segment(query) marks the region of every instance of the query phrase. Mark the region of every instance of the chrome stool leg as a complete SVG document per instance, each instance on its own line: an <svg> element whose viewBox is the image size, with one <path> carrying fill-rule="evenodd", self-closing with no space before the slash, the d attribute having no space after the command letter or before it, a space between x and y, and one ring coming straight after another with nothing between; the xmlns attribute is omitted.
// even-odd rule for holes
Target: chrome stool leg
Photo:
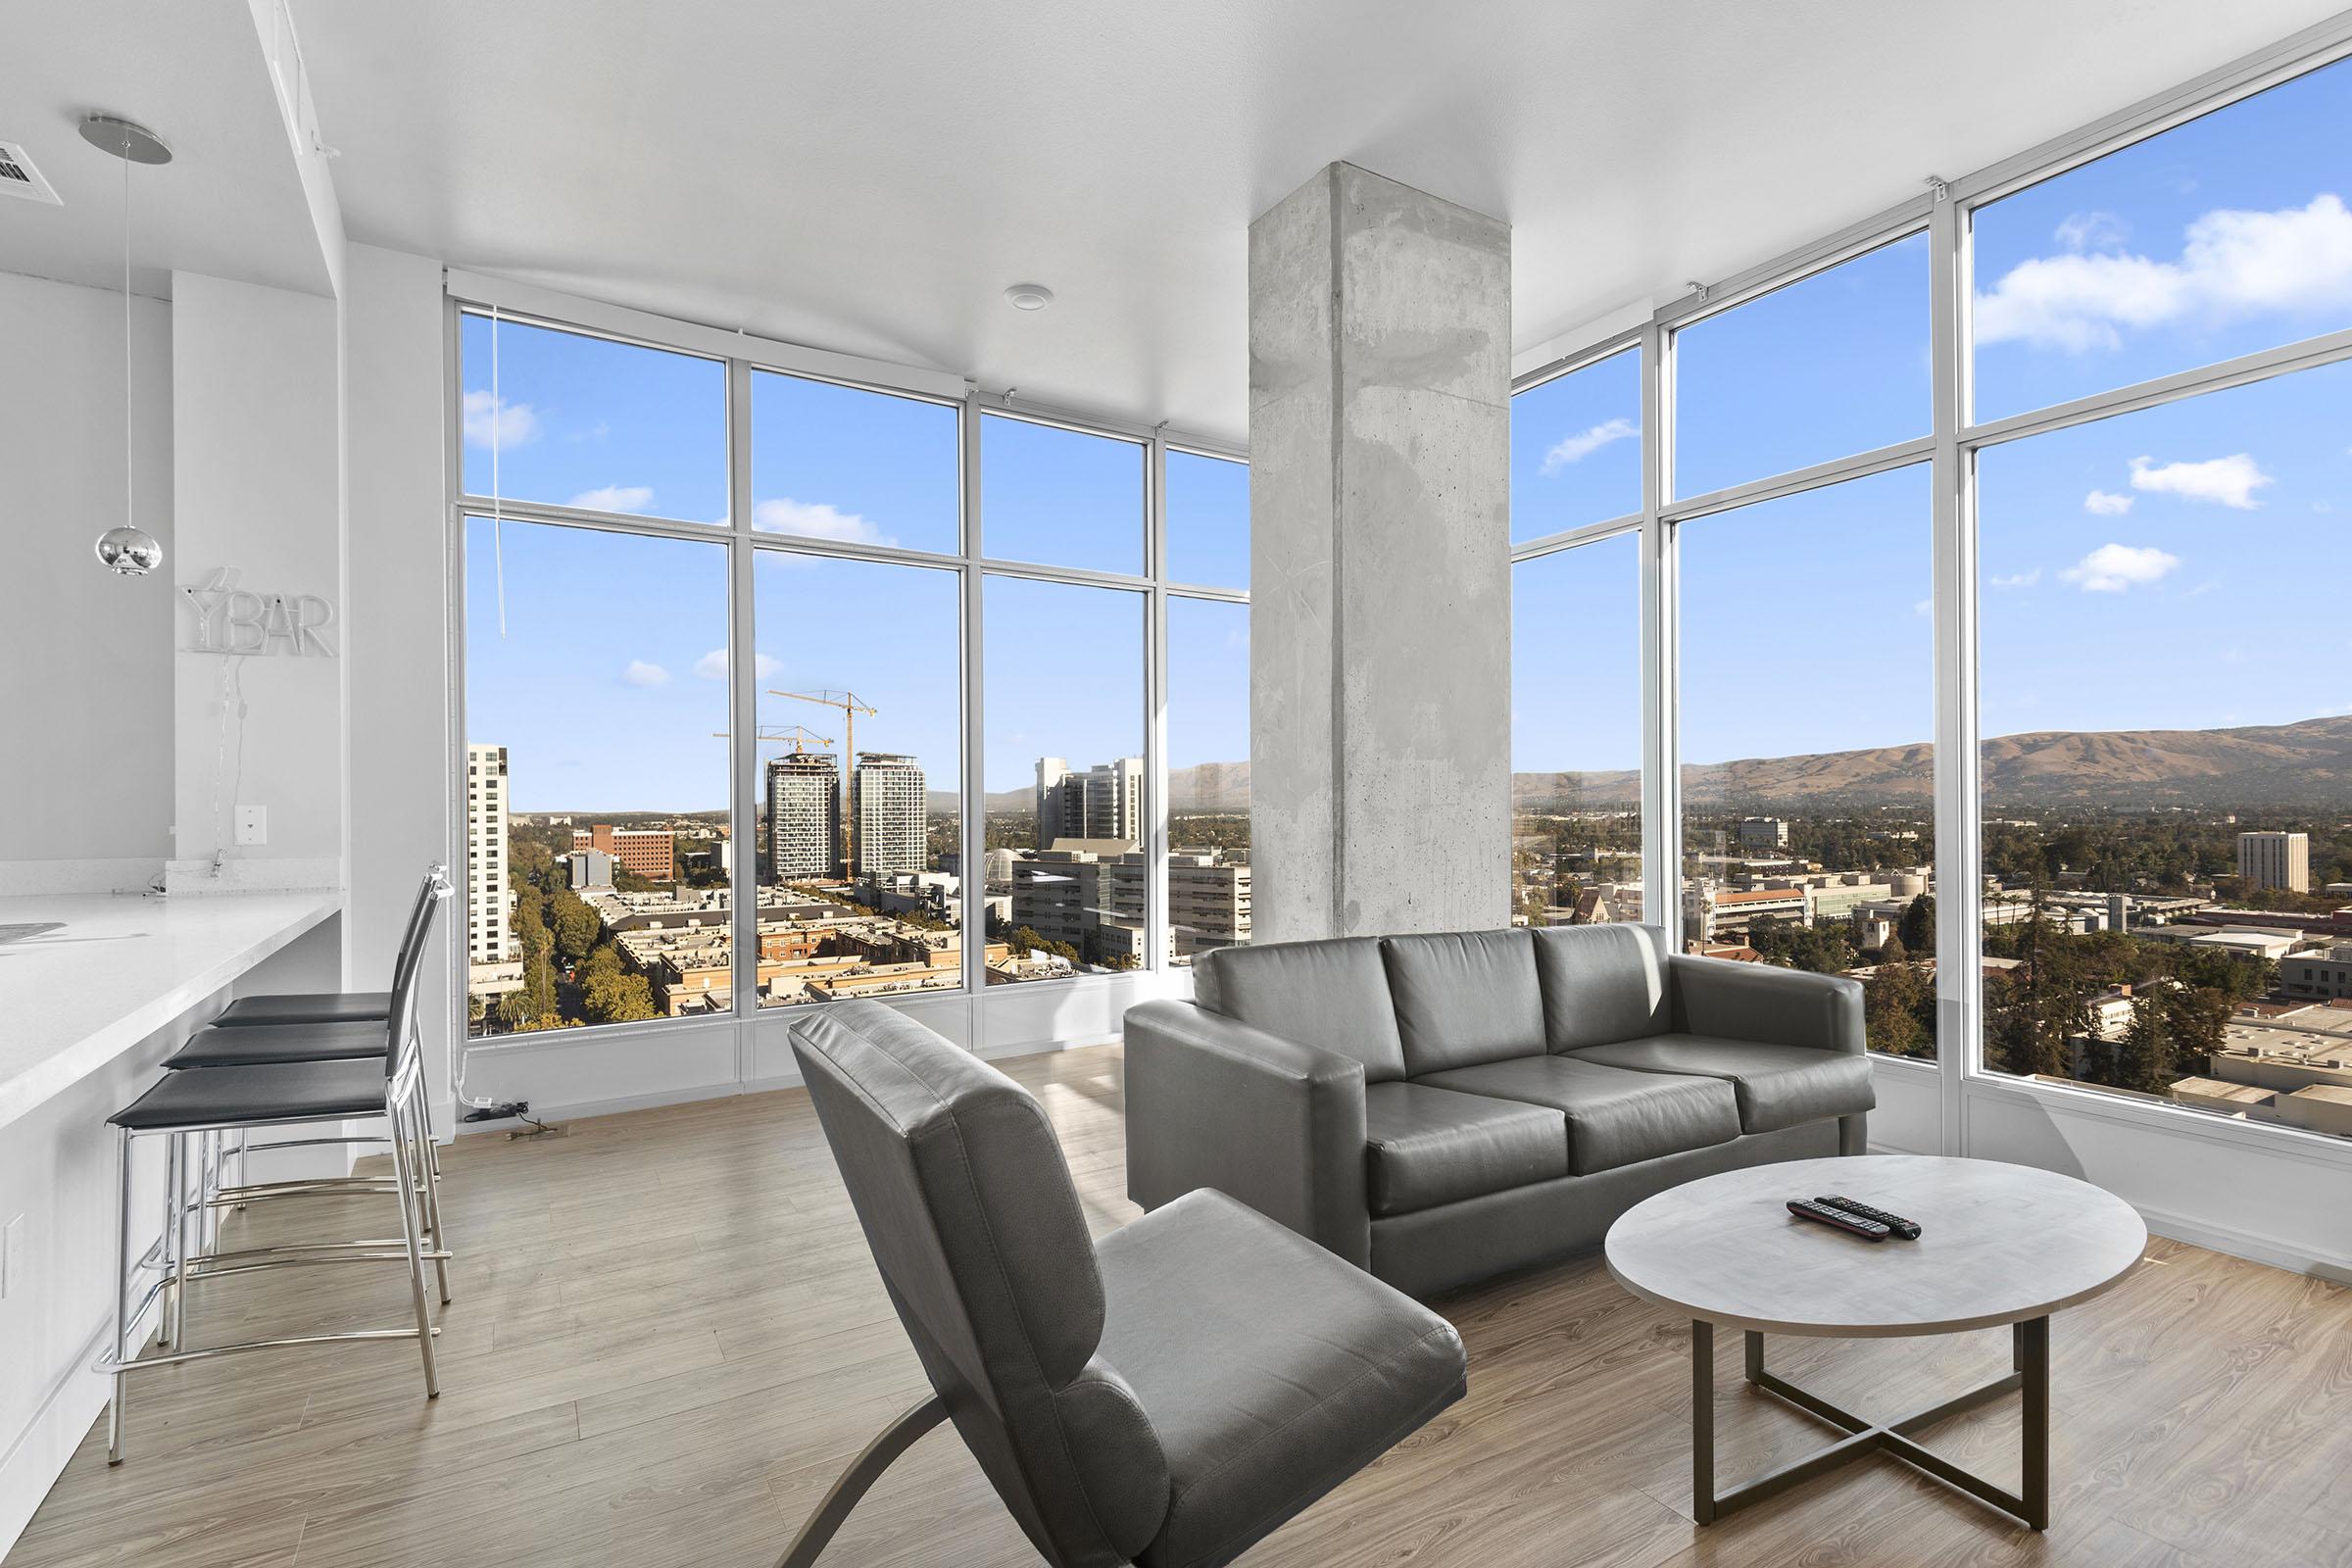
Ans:
<svg viewBox="0 0 2352 1568"><path fill-rule="evenodd" d="M446 1306L451 1300L446 1254L450 1251L443 1231L438 1200L438 1169L430 1128L427 1093L420 1074L414 1092L412 1125L420 1148L419 1174L423 1200L423 1215L434 1260L440 1302Z"/></svg>
<svg viewBox="0 0 2352 1568"><path fill-rule="evenodd" d="M129 1304L131 1290L130 1227L131 1221L131 1133L126 1129L117 1128L117 1153L118 1199L116 1208L116 1255L114 1350L117 1368L113 1375L109 1410L109 1465L119 1465L123 1458L124 1410L128 1377L121 1364L128 1359Z"/></svg>
<svg viewBox="0 0 2352 1568"><path fill-rule="evenodd" d="M398 1181L403 1233L409 1260L415 1314L428 1398L438 1396L437 1369L419 1241L418 1213L408 1150L403 1143L403 1127L408 1115L397 1095L386 1103L393 1136L395 1168Z"/></svg>
<svg viewBox="0 0 2352 1568"><path fill-rule="evenodd" d="M200 1135L178 1134L173 1136L176 1158L172 1179L172 1217L174 1241L173 1348L185 1349L188 1345L189 1295L192 1244L189 1230L195 1230L194 1243L200 1243L203 1223L200 1202L203 1186ZM187 1193L190 1163L197 1164L196 1187L200 1201L192 1203Z"/></svg>

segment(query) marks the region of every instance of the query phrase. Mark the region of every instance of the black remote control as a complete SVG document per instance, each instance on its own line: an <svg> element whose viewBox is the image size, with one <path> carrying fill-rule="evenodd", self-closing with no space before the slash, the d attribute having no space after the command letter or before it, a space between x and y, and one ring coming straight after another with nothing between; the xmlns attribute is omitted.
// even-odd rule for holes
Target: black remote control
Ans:
<svg viewBox="0 0 2352 1568"><path fill-rule="evenodd" d="M1787 1204L1788 1211L1794 1216L1826 1225L1874 1243L1886 1241L1892 1232L1888 1226L1835 1207L1816 1200L1789 1200Z"/></svg>
<svg viewBox="0 0 2352 1568"><path fill-rule="evenodd" d="M1897 1239L1917 1240L1921 1234L1921 1228L1917 1222L1841 1196L1820 1196L1814 1201L1886 1225Z"/></svg>

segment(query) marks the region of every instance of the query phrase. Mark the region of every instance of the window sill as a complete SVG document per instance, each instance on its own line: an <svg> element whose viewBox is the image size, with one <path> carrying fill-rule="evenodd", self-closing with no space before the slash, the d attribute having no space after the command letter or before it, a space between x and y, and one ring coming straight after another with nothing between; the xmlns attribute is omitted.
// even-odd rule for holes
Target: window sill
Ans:
<svg viewBox="0 0 2352 1568"><path fill-rule="evenodd" d="M2256 1123L2157 1102L2124 1099L2095 1089L2046 1081L2016 1079L1978 1071L1967 1073L1963 1091L1970 1102L2031 1103L2059 1114L2089 1117L2145 1128L2160 1137L2192 1139L2317 1164L2336 1171L2352 1170L2352 1140L2278 1124Z"/></svg>

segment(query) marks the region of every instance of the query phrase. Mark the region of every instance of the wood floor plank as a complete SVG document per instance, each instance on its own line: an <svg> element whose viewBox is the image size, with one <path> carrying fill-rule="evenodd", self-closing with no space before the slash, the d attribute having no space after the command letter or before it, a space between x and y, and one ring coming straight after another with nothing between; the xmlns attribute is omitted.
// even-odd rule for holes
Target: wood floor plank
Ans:
<svg viewBox="0 0 2352 1568"><path fill-rule="evenodd" d="M640 1568L646 1564L765 1568L867 1438L925 1391L805 1094L793 1090L577 1121L553 1140L466 1139L446 1153L444 1203L458 1257L439 1348L444 1396L424 1401L415 1348L391 1343L198 1363L137 1380L125 1466L105 1467L103 1421L87 1436L5 1568L369 1568L422 1561L457 1568ZM1690 1518L1688 1325L1623 1294L1592 1255L1468 1289L1434 1303L1461 1328L1471 1365L1469 1396L1255 1548L1246 1568L1545 1568L1570 1563L1621 1568L2266 1568L2352 1562L2352 1291L2161 1240L2130 1281L2054 1325L2054 1529L2039 1538L1888 1459L1858 1463L1702 1530ZM844 1568L1026 1568L1037 1559L951 1429L919 1442L864 1499L826 1558ZM1993 1332L1919 1341L1769 1341L1773 1369L1847 1407L1882 1416L1928 1404L2006 1370L2007 1337ZM1095 1048L1000 1063L1038 1094L1061 1138L1089 1226L1098 1236L1127 1221L1119 1052ZM196 1338L400 1321L408 1302L398 1267L274 1271L197 1287ZM1819 1447L1826 1429L1743 1385L1738 1335L1718 1335L1718 1462L1723 1485ZM1945 1423L1923 1441L1997 1483L2016 1479L2020 1415L2013 1397ZM229 1247L321 1235L366 1217L359 1200L258 1204L224 1222Z"/></svg>

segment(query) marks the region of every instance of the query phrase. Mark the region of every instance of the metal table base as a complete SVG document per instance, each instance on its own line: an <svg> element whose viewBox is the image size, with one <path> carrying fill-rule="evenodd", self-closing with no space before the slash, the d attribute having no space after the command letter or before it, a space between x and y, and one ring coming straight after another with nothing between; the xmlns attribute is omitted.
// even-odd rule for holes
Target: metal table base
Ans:
<svg viewBox="0 0 2352 1568"><path fill-rule="evenodd" d="M1894 1422L1876 1423L1844 1410L1771 1373L1764 1365L1764 1335L1750 1330L1745 1333L1745 1379L1753 1387L1847 1435L1825 1449L1718 1494L1715 1483L1713 1324L1692 1321L1693 1516L1701 1526L1871 1453L1886 1453L2010 1515L2036 1532L2047 1530L2049 1517L2049 1318L2045 1316L2013 1324L2013 1373ZM1911 1434L2019 1389L2024 1396L2022 1497L1985 1481L1911 1441Z"/></svg>

